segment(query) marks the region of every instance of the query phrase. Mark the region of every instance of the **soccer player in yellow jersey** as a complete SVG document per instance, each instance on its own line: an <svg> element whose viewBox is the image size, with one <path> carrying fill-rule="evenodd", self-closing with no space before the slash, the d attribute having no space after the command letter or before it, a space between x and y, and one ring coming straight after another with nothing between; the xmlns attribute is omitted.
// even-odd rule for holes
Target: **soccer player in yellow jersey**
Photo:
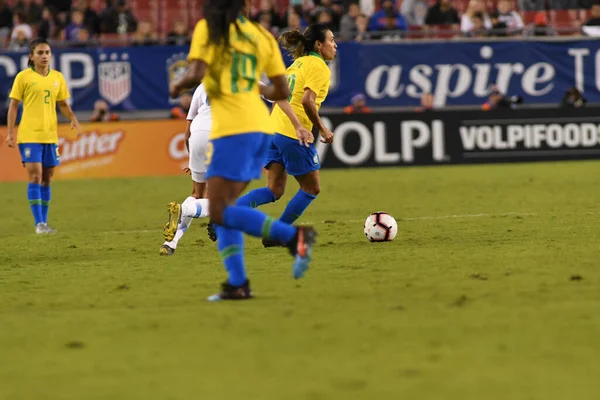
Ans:
<svg viewBox="0 0 600 400"><path fill-rule="evenodd" d="M195 28L188 58L190 65L185 75L170 88L171 96L176 97L181 90L202 82L205 86L211 105L213 123L210 134L206 176L208 189L209 213L213 221L218 239L218 249L229 275L219 294L209 297L209 301L250 299L252 295L243 260L243 232L253 236L276 240L285 243L294 257L293 275L296 279L302 277L308 268L316 233L312 227L296 227L270 218L260 211L234 203L250 181L261 177L263 156L271 142L273 130L268 109L262 100L261 95L271 100L284 100L289 94L282 55L276 42L269 32L246 17L250 6L250 0L207 0L204 14L207 18L198 22ZM169 219L164 231L165 240L170 241L174 236L181 216L190 216L196 213L195 208L173 202L168 205ZM259 85L260 78L264 71L272 83L267 86Z"/></svg>
<svg viewBox="0 0 600 400"><path fill-rule="evenodd" d="M320 133L322 143L329 143L333 142L333 134L325 126L318 113L319 108L327 96L330 84L330 70L325 62L335 58L337 47L333 33L325 25L315 24L308 26L302 34L299 30L286 32L280 36L279 40L292 54L294 62L287 70L287 77L291 93L288 99L289 104L285 101L278 101L270 117L274 123L275 136L265 158L265 167L267 171L267 186L250 192L238 200L238 204L253 207L278 200L284 193L288 174L294 176L301 187L289 202L279 220L291 225L298 219L320 192L320 181L319 177L320 161L312 137L307 141L303 140L306 131L311 131L315 126ZM263 239L263 244L267 247L280 245L276 241Z"/></svg>
<svg viewBox="0 0 600 400"><path fill-rule="evenodd" d="M27 171L29 180L28 191L28 198L34 219L36 234L55 233L47 224L48 207L51 195L50 186L55 167L59 165L60 159L58 143L56 104L61 111L71 122L71 127L76 129L79 135L79 123L72 110L66 101L70 96L63 76L60 72L50 69L51 49L46 40L38 38L30 43L29 68L18 73L14 80L10 96L10 102L8 114L8 128L7 145L13 148L17 142L21 155L23 164ZM23 113L16 137L15 130L18 106L23 101Z"/></svg>

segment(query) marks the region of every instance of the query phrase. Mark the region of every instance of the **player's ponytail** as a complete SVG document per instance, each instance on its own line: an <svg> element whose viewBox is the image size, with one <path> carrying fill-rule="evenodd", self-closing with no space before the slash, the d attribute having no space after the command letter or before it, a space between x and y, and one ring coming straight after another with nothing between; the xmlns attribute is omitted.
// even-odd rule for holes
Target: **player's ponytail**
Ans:
<svg viewBox="0 0 600 400"><path fill-rule="evenodd" d="M315 51L315 43L318 41L325 43L326 32L330 30L325 24L312 24L306 28L302 34L299 30L293 30L285 32L278 38L279 43L291 54L294 59L304 56L313 51Z"/></svg>
<svg viewBox="0 0 600 400"><path fill-rule="evenodd" d="M34 67L34 63L32 59L32 57L34 53L37 46L43 44L49 45L49 43L46 39L42 38L37 38L30 42L29 47L29 53L28 66L33 68Z"/></svg>

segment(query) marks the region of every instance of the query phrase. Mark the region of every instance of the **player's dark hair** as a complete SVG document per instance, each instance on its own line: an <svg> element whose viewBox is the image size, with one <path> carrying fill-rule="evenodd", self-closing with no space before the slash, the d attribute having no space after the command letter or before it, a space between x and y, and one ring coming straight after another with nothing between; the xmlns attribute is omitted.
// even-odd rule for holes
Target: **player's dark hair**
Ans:
<svg viewBox="0 0 600 400"><path fill-rule="evenodd" d="M34 67L34 63L31 57L33 54L37 46L43 44L49 45L49 43L46 39L42 38L37 38L30 42L29 47L29 55L28 66L30 67Z"/></svg>
<svg viewBox="0 0 600 400"><path fill-rule="evenodd" d="M296 59L309 53L315 50L315 45L316 41L325 42L326 38L326 32L330 30L325 24L311 24L302 33L298 30L287 31L280 35L278 39L279 43L291 54L294 59Z"/></svg>

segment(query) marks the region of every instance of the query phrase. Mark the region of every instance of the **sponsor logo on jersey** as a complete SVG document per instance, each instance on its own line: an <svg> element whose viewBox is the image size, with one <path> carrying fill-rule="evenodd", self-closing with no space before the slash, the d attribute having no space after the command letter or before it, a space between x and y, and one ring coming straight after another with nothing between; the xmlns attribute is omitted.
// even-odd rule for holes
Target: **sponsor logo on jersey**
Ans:
<svg viewBox="0 0 600 400"><path fill-rule="evenodd" d="M182 52L174 54L166 60L166 66L167 74L169 85L175 81L179 79L184 75L188 68L187 54ZM178 104L180 100L176 99L169 99L169 103L174 104Z"/></svg>
<svg viewBox="0 0 600 400"><path fill-rule="evenodd" d="M30 158L31 156L31 149L28 147L27 146L24 150L24 154L25 158Z"/></svg>
<svg viewBox="0 0 600 400"><path fill-rule="evenodd" d="M106 100L113 105L119 104L129 97L132 89L131 74L131 66L129 62L129 57L127 53L112 53L109 55L105 54L101 54L99 58L101 62L98 66L99 90L100 95Z"/></svg>

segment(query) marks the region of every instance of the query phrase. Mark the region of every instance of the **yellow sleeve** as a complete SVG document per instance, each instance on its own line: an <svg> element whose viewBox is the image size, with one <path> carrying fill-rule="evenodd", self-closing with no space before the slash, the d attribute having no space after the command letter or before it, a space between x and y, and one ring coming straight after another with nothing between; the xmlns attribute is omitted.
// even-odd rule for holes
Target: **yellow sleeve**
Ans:
<svg viewBox="0 0 600 400"><path fill-rule="evenodd" d="M317 94L325 87L326 87L330 80L330 73L329 68L318 60L317 62L313 62L307 70L306 78L303 90L304 89L309 89Z"/></svg>
<svg viewBox="0 0 600 400"><path fill-rule="evenodd" d="M57 97L57 101L63 101L69 98L71 96L70 95L67 88L66 82L63 75L61 73L60 76L59 91Z"/></svg>
<svg viewBox="0 0 600 400"><path fill-rule="evenodd" d="M206 20L200 20L196 25L192 36L192 40L188 57L188 61L197 60L203 60L208 64L212 64L213 55L214 51L212 47L208 45L208 28Z"/></svg>
<svg viewBox="0 0 600 400"><path fill-rule="evenodd" d="M18 73L15 78L13 84L9 97L10 98L21 101L23 99L24 89L24 85L21 73Z"/></svg>
<svg viewBox="0 0 600 400"><path fill-rule="evenodd" d="M271 50L269 57L265 65L264 71L269 78L277 76L286 75L286 69L281 52L278 45L276 41L273 37L267 36L268 43Z"/></svg>

